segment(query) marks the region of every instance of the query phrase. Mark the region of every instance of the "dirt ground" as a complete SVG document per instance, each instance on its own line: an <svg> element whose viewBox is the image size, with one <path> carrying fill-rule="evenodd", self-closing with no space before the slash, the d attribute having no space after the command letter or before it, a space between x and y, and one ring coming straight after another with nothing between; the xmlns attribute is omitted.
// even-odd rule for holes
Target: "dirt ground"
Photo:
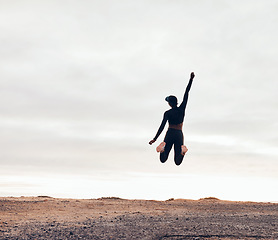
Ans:
<svg viewBox="0 0 278 240"><path fill-rule="evenodd" d="M116 198L86 199L79 200L75 199L58 199L45 196L38 197L0 198L0 239L168 239L240 239L278 239L278 204L272 203L239 202L223 201L213 198L209 198L197 200L171 199L164 201L136 200L128 200Z"/></svg>

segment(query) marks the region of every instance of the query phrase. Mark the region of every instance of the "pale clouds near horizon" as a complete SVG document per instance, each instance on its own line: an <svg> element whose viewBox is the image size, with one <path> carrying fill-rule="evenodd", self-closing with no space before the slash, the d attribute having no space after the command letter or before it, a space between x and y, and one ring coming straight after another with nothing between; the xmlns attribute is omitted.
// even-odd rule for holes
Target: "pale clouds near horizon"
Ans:
<svg viewBox="0 0 278 240"><path fill-rule="evenodd" d="M187 166L197 172L200 167L215 172L207 162L216 161L225 173L234 160L243 165L242 175L250 166L257 175L270 171L272 178L276 176L278 152L277 73L278 48L277 15L278 1L213 1L0 1L0 44L0 96L1 162L2 169L19 169L23 166L42 170L50 168L60 171L91 171L98 170L156 171L156 167L165 172L164 166L158 166L158 157L147 143L155 134L167 105L164 100L165 96L173 94L181 98L192 70L197 74L191 90L184 130L186 140L190 147L191 162L177 170L171 167L170 171L184 171Z"/></svg>

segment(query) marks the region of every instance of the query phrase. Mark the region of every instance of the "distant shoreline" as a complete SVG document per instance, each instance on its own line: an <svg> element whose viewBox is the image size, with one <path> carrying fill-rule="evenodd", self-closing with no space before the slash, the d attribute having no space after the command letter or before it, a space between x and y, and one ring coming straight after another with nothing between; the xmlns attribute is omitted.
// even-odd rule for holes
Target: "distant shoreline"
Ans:
<svg viewBox="0 0 278 240"><path fill-rule="evenodd" d="M78 198L72 197L74 198L68 197L56 197L45 195L34 196L30 195L32 196L0 196L0 199L5 198L45 198L62 199L81 200L87 200L110 199L114 199L129 200L156 201L160 201L162 202L172 200L184 200L195 201L206 200L225 201L231 202L254 203L278 203L278 199L277 201L261 201L243 200L234 200L220 199L216 197L206 197L197 199L177 198L171 198L163 200L155 199L145 199L137 198L135 199L131 198L113 197L115 196L107 197L87 198Z"/></svg>

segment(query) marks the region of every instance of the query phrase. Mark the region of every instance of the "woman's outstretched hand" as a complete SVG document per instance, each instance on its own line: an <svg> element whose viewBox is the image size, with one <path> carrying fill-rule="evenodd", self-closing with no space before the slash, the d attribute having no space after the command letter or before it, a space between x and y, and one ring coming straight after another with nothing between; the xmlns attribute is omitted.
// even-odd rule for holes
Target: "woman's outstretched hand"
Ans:
<svg viewBox="0 0 278 240"><path fill-rule="evenodd" d="M195 76L194 72L191 72L190 79L193 79Z"/></svg>
<svg viewBox="0 0 278 240"><path fill-rule="evenodd" d="M153 139L148 143L151 145L156 141Z"/></svg>

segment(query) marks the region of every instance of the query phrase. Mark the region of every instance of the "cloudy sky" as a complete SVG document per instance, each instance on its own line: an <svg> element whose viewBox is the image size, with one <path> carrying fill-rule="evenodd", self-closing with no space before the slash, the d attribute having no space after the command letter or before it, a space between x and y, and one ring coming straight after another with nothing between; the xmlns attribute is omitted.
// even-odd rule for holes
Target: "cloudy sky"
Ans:
<svg viewBox="0 0 278 240"><path fill-rule="evenodd" d="M278 27L278 0L244 0L159 0L137 1L129 0L57 1L53 0L43 1L0 1L0 166L0 196L47 195L58 197L90 198L108 196L151 199L217 197L231 200L278 201L278 164L278 101L277 97ZM196 76L191 89L184 126L185 142L189 150L183 164L178 167L174 165L173 154L165 164L160 163L154 146L149 146L147 142L153 138L168 106L164 99L170 93L181 99L192 71ZM163 140L165 130L156 143Z"/></svg>

